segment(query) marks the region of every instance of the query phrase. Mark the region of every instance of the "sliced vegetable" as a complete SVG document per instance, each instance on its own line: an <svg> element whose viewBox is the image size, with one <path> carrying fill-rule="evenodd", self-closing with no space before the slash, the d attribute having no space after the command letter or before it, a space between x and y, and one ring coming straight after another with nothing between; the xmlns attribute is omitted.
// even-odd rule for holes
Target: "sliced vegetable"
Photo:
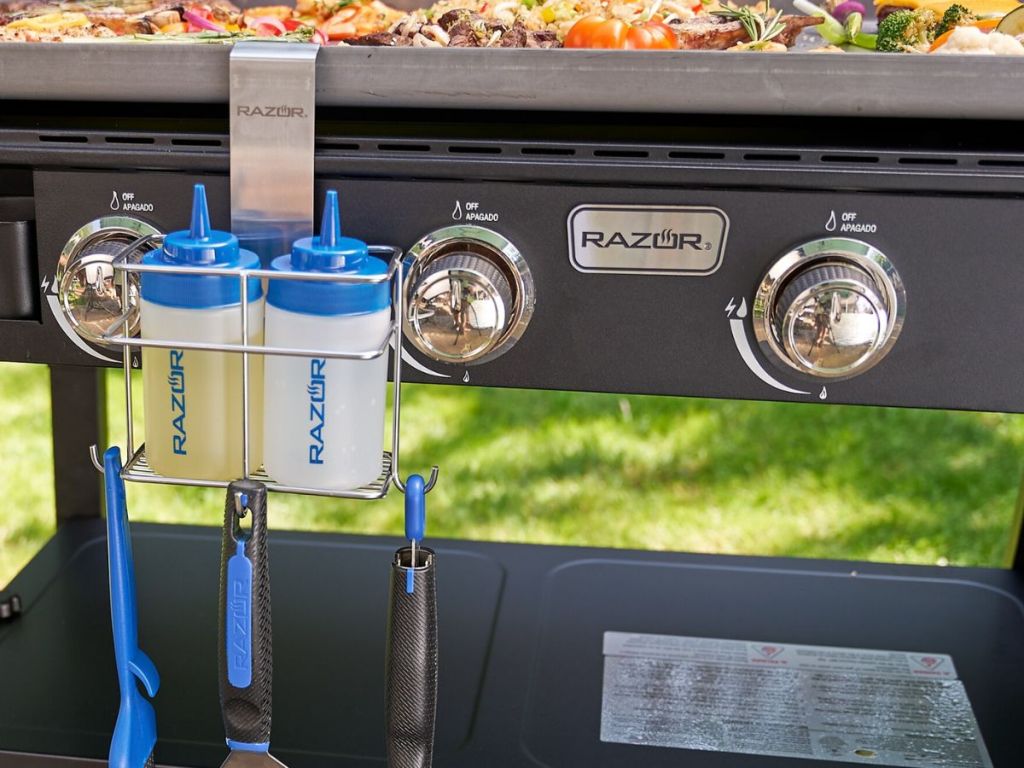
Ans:
<svg viewBox="0 0 1024 768"><path fill-rule="evenodd" d="M843 24L822 8L818 7L808 0L794 0L793 4L795 8L804 14L822 19L823 23L815 27L819 34L828 42L835 45L842 45L848 42Z"/></svg>
<svg viewBox="0 0 1024 768"><path fill-rule="evenodd" d="M358 8L347 7L342 9L319 27L320 32L329 40L344 40L358 36L359 32L354 20L358 13Z"/></svg>
<svg viewBox="0 0 1024 768"><path fill-rule="evenodd" d="M637 49L635 50L673 50L678 48L678 39L674 31L657 16L634 25L619 19L609 19L596 13L585 17L576 22L569 31L564 42L565 48Z"/></svg>
<svg viewBox="0 0 1024 768"><path fill-rule="evenodd" d="M863 22L863 17L861 13L853 12L846 18L844 25L844 30L848 41L852 44L865 49L875 49L877 44L877 35L862 32Z"/></svg>
<svg viewBox="0 0 1024 768"><path fill-rule="evenodd" d="M977 28L984 32L996 31L1001 19L985 19L974 21L968 24L958 25L961 26L968 26ZM945 45L957 27L955 26L938 36L931 45L929 49L929 53L933 52Z"/></svg>
<svg viewBox="0 0 1024 768"><path fill-rule="evenodd" d="M846 45L853 45L864 49L875 50L877 43L877 35L862 32L863 14L854 10L847 15L845 24L840 22L837 18L808 0L794 0L793 4L796 9L808 15L822 19L823 22L815 27L819 34L830 44L839 46Z"/></svg>
<svg viewBox="0 0 1024 768"><path fill-rule="evenodd" d="M863 17L866 11L865 6L856 0L847 0L836 5L831 14L837 20L844 23L848 17L853 13L859 13Z"/></svg>
<svg viewBox="0 0 1024 768"><path fill-rule="evenodd" d="M195 10L186 9L182 14L184 20L197 30L220 32L226 32L225 28L207 16Z"/></svg>
<svg viewBox="0 0 1024 768"><path fill-rule="evenodd" d="M1013 36L1019 36L1024 34L1024 4L1005 15L1000 21L996 29L996 31Z"/></svg>
<svg viewBox="0 0 1024 768"><path fill-rule="evenodd" d="M283 35L288 31L284 23L278 18L271 16L263 16L254 18L246 18L246 26L262 35L271 36L279 36Z"/></svg>
<svg viewBox="0 0 1024 768"><path fill-rule="evenodd" d="M178 22L172 23L160 27L160 34L181 34L186 33L188 29L188 25L183 22Z"/></svg>
<svg viewBox="0 0 1024 768"><path fill-rule="evenodd" d="M48 31L78 27L87 26L91 23L84 13L69 13L55 12L39 16L19 19L9 23L5 26L10 30L25 29L36 31Z"/></svg>

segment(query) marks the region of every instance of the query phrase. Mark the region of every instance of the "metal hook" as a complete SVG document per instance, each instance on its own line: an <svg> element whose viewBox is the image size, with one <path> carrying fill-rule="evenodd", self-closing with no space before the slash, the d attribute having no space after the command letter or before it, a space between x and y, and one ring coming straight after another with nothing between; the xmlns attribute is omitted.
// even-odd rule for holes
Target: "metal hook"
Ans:
<svg viewBox="0 0 1024 768"><path fill-rule="evenodd" d="M439 467L435 464L431 469L429 477L424 486L424 493L428 493L435 485L437 481L439 473ZM404 494L406 491L405 483L400 478L398 472L397 461L393 466L393 473L391 481L400 492Z"/></svg>
<svg viewBox="0 0 1024 768"><path fill-rule="evenodd" d="M239 519L244 519L248 513L249 509L248 504L248 495L240 491L235 491L233 495L236 515Z"/></svg>
<svg viewBox="0 0 1024 768"><path fill-rule="evenodd" d="M404 306L405 298L403 253L397 253L397 267L394 279L392 300L394 311L392 370L393 391L392 448L392 464L391 481L401 493L406 494L406 487L401 477L400 464L400 422L402 371L402 326L405 310ZM436 484L439 473L438 465L434 465L431 469L429 477L424 487L424 493L430 492Z"/></svg>
<svg viewBox="0 0 1024 768"><path fill-rule="evenodd" d="M99 451L97 445L94 444L89 447L89 453L91 461L95 469L102 474L104 474L104 468L99 457Z"/></svg>

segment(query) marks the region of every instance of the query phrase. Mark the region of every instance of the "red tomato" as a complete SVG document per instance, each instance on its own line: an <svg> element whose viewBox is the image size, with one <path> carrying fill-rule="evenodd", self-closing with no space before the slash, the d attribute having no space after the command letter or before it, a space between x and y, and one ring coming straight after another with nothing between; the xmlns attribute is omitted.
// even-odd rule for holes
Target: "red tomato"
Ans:
<svg viewBox="0 0 1024 768"><path fill-rule="evenodd" d="M634 25L618 19L608 19L594 13L581 19L569 30L564 42L565 48L596 48L619 49L670 50L678 48L678 40L673 30L656 16L647 21Z"/></svg>

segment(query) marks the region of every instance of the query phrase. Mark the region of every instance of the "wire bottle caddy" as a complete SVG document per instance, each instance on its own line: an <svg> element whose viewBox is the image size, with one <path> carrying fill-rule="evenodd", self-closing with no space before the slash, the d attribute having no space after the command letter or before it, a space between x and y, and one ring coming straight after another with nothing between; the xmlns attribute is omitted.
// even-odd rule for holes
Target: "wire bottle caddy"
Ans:
<svg viewBox="0 0 1024 768"><path fill-rule="evenodd" d="M139 311L138 276L147 272L193 275L191 267L168 264L140 263L141 253L163 247L163 235L151 233L140 235L120 247L108 261L69 264L59 279L58 291L62 310L77 333L91 343L107 347L120 347L125 405L125 442L128 459L122 470L123 479L134 482L207 487L227 487L230 481L160 475L148 465L145 443L135 446L132 369L135 351L148 348L236 354L242 357L240 389L242 460L238 470L240 478L259 480L276 492L360 499L378 499L386 496L392 484L405 493L399 469L402 365L401 345L404 310L403 271L404 252L395 246L369 245L370 254L387 262L387 271L374 275L304 272L284 272L268 269L204 268L203 276L238 279L240 344L163 338L134 336ZM251 355L273 355L334 360L370 361L387 354L393 348L391 371L392 379L391 450L382 452L380 476L368 484L353 490L330 490L277 483L250 460L251 419ZM301 348L250 343L250 283L255 280L291 280L371 285L390 284L391 316L387 331L376 345L359 350ZM97 296L106 301L108 315L103 322L95 323ZM103 471L97 446L90 448L93 465ZM437 481L438 467L433 466L425 490L430 490ZM83 321L91 311L91 320Z"/></svg>

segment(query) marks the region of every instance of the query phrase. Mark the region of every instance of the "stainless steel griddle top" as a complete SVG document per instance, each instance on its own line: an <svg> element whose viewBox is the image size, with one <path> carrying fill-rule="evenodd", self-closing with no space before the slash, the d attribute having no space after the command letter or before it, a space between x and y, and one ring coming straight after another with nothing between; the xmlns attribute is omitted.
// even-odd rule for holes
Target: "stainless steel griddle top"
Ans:
<svg viewBox="0 0 1024 768"><path fill-rule="evenodd" d="M1024 65L1008 57L914 56L801 53L746 55L724 52L650 52L557 50L383 49L331 47L320 52L317 69L317 103L322 106L685 113L997 119L1024 119ZM0 99L92 101L227 103L229 47L151 43L20 44L0 44Z"/></svg>

